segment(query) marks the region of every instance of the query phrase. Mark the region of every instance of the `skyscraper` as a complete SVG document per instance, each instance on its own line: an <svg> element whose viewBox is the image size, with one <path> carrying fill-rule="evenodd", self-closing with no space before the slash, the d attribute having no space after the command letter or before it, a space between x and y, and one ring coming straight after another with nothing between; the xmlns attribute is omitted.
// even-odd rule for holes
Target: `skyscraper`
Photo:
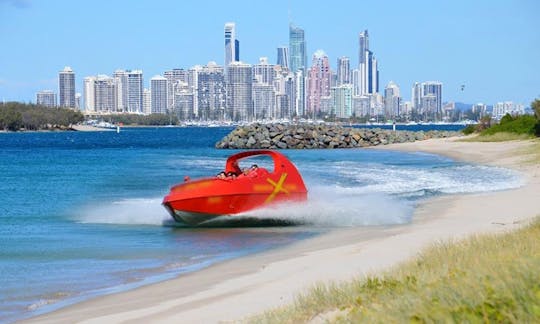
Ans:
<svg viewBox="0 0 540 324"><path fill-rule="evenodd" d="M283 68L288 69L289 67L289 59L288 48L284 46L281 46L277 48L277 65L279 65Z"/></svg>
<svg viewBox="0 0 540 324"><path fill-rule="evenodd" d="M370 49L369 48L369 39L368 30L364 30L364 31L359 33L359 65L363 63L366 63L365 52Z"/></svg>
<svg viewBox="0 0 540 324"><path fill-rule="evenodd" d="M253 66L253 79L258 83L268 84L272 84L274 80L275 72L274 65L269 64L267 57L262 57L259 59L259 63Z"/></svg>
<svg viewBox="0 0 540 324"><path fill-rule="evenodd" d="M116 84L116 88L117 94L116 93L117 106L116 108L118 112L123 112L127 111L128 89L128 73L123 70L117 70L113 73L113 77Z"/></svg>
<svg viewBox="0 0 540 324"><path fill-rule="evenodd" d="M289 39L290 69L292 72L296 72L300 70L305 70L307 66L307 61L306 46L305 35L304 30L299 27L295 26L291 24L289 27Z"/></svg>
<svg viewBox="0 0 540 324"><path fill-rule="evenodd" d="M344 84L349 84L351 83L351 79L350 62L349 58L344 56L345 57L342 57L338 58L337 65L337 84L338 86Z"/></svg>
<svg viewBox="0 0 540 324"><path fill-rule="evenodd" d="M83 91L84 99L84 111L88 113L90 112L94 112L96 111L95 106L95 85L96 77L94 76L84 77L84 87Z"/></svg>
<svg viewBox="0 0 540 324"><path fill-rule="evenodd" d="M127 111L131 113L143 113L143 72L140 70L127 70Z"/></svg>
<svg viewBox="0 0 540 324"><path fill-rule="evenodd" d="M317 50L313 56L313 62L311 67L309 70L307 78L307 98L306 102L307 114L311 117L316 117L321 110L321 98L330 96L331 80L331 71L328 57L323 50Z"/></svg>
<svg viewBox="0 0 540 324"><path fill-rule="evenodd" d="M226 88L223 67L216 64L216 62L210 62L198 71L197 82L197 89L198 111L200 119L205 120L223 120L226 106Z"/></svg>
<svg viewBox="0 0 540 324"><path fill-rule="evenodd" d="M117 101L116 98L117 93L114 79L106 75L98 75L94 80L94 103L96 112L100 112L107 113L116 112Z"/></svg>
<svg viewBox="0 0 540 324"><path fill-rule="evenodd" d="M151 113L158 113L163 114L167 113L167 79L159 75L155 75L157 76L152 77L150 81L151 89L150 88L151 96Z"/></svg>
<svg viewBox="0 0 540 324"><path fill-rule="evenodd" d="M289 28L289 57L290 61L289 68L295 75L296 80L295 83L296 87L295 104L295 113L300 116L306 115L306 106L305 102L306 92L305 81L307 65L307 57L305 35L304 30L290 23Z"/></svg>
<svg viewBox="0 0 540 324"><path fill-rule="evenodd" d="M174 107L174 97L175 89L179 82L187 82L188 78L188 71L181 69L172 69L164 72L164 76L167 80L167 108L170 112Z"/></svg>
<svg viewBox="0 0 540 324"><path fill-rule="evenodd" d="M75 100L75 75L73 71L70 67L66 66L63 71L59 71L59 106L62 107L75 108L76 105Z"/></svg>
<svg viewBox="0 0 540 324"><path fill-rule="evenodd" d="M225 38L225 59L224 63L225 69L230 63L234 62L239 61L239 42L236 37L236 30L234 21L226 23L224 28Z"/></svg>
<svg viewBox="0 0 540 324"><path fill-rule="evenodd" d="M399 110L401 98L400 97L400 90L398 86L392 81L390 81L385 88L384 107L385 115L387 119L394 119L400 115L400 111Z"/></svg>
<svg viewBox="0 0 540 324"><path fill-rule="evenodd" d="M240 62L232 62L227 68L227 116L235 121L245 121L253 119L252 83L253 78L251 65Z"/></svg>
<svg viewBox="0 0 540 324"><path fill-rule="evenodd" d="M332 88L331 91L332 104L334 111L335 116L339 118L348 118L352 116L352 97L353 89L351 84L343 84L339 86Z"/></svg>
<svg viewBox="0 0 540 324"><path fill-rule="evenodd" d="M57 95L51 90L43 90L36 93L36 104L39 105L47 107L56 107L57 105Z"/></svg>
<svg viewBox="0 0 540 324"><path fill-rule="evenodd" d="M367 95L374 94L379 92L379 74L377 61L373 54L373 52L369 50L369 39L368 32L369 31L365 30L359 33L359 74L358 83L359 95Z"/></svg>
<svg viewBox="0 0 540 324"><path fill-rule="evenodd" d="M435 120L440 120L442 117L442 83L437 81L428 81L422 83L422 96L423 100L422 104L424 112L430 114L428 115L434 116Z"/></svg>

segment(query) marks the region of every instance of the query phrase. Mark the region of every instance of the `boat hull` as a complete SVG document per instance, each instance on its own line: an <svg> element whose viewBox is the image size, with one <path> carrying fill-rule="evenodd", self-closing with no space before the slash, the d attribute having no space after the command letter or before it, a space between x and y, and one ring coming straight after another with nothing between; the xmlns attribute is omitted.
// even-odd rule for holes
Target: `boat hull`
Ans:
<svg viewBox="0 0 540 324"><path fill-rule="evenodd" d="M300 175L293 164L278 152L262 150L263 151L251 151L235 154L227 160L225 171L239 171L237 160L251 156L264 154L272 156L274 163L274 170L270 172L263 168L257 168L250 172L240 174L231 178L206 178L195 180L186 179L184 183L174 186L168 195L164 197L163 204L175 220L192 225L200 224L219 216L228 215L234 215L256 209L289 202L298 202L307 200L307 190Z"/></svg>

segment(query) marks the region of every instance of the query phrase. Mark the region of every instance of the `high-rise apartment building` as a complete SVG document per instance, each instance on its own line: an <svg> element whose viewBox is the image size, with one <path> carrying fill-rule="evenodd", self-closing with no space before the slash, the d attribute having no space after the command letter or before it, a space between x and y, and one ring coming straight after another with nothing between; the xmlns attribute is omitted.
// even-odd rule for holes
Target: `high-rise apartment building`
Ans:
<svg viewBox="0 0 540 324"><path fill-rule="evenodd" d="M334 115L338 118L348 118L352 116L352 112L353 102L352 100L353 96L353 88L351 84L343 84L337 87L333 87L331 90L331 94L333 111Z"/></svg>
<svg viewBox="0 0 540 324"><path fill-rule="evenodd" d="M145 114L151 114L151 90L146 88L144 89L143 90L142 100L143 104L143 109L142 113Z"/></svg>
<svg viewBox="0 0 540 324"><path fill-rule="evenodd" d="M331 77L332 75L328 57L323 50L317 50L313 56L313 62L311 67L308 72L307 81L306 112L309 117L315 118L321 111L321 98L330 96L331 82Z"/></svg>
<svg viewBox="0 0 540 324"><path fill-rule="evenodd" d="M94 76L89 76L84 78L83 92L84 100L84 108L83 110L87 113L96 112L95 105L95 85L96 77Z"/></svg>
<svg viewBox="0 0 540 324"><path fill-rule="evenodd" d="M234 62L238 62L240 59L240 45L238 40L236 37L236 27L234 22L229 22L225 24L224 30L225 36L224 34L225 40L225 62L224 66L227 67L230 63Z"/></svg>
<svg viewBox="0 0 540 324"><path fill-rule="evenodd" d="M276 73L274 65L269 64L267 57L261 57L258 64L253 65L253 78L256 83L268 84L272 84Z"/></svg>
<svg viewBox="0 0 540 324"><path fill-rule="evenodd" d="M117 95L116 93L117 104L116 108L118 112L124 112L128 111L127 106L128 108L127 100L128 102L128 73L123 70L116 70L113 74L114 82L115 80Z"/></svg>
<svg viewBox="0 0 540 324"><path fill-rule="evenodd" d="M390 81L385 88L384 101L384 107L385 117L388 119L394 119L400 115L400 102L401 100L399 87L392 81Z"/></svg>
<svg viewBox="0 0 540 324"><path fill-rule="evenodd" d="M227 68L227 116L234 121L249 121L253 119L252 83L253 77L251 65L240 62L232 62Z"/></svg>
<svg viewBox="0 0 540 324"><path fill-rule="evenodd" d="M175 101L174 112L180 120L191 120L195 118L194 107L194 94L191 88L188 83L180 81L177 86L175 90Z"/></svg>
<svg viewBox="0 0 540 324"><path fill-rule="evenodd" d="M174 107L174 98L175 88L178 86L179 82L188 82L188 71L181 69L171 69L173 70L165 71L163 76L167 79L167 108L170 112Z"/></svg>
<svg viewBox="0 0 540 324"><path fill-rule="evenodd" d="M159 75L155 75L157 76L152 77L150 81L151 101L151 112L154 113L165 114L168 112L167 107L167 79Z"/></svg>
<svg viewBox="0 0 540 324"><path fill-rule="evenodd" d="M47 107L56 107L57 105L57 96L55 92L51 90L43 90L36 93L36 104L39 105Z"/></svg>
<svg viewBox="0 0 540 324"><path fill-rule="evenodd" d="M437 81L429 81L420 83L416 82L413 86L412 91L412 97L411 101L413 110L416 114L421 115L424 120L441 120L442 116L442 83Z"/></svg>
<svg viewBox="0 0 540 324"><path fill-rule="evenodd" d="M140 70L126 70L127 76L127 112L134 113L143 113L144 109L143 108L143 72Z"/></svg>
<svg viewBox="0 0 540 324"><path fill-rule="evenodd" d="M197 83L197 97L199 118L203 120L225 120L226 98L226 86L225 81L224 68L216 64L216 62L209 62L207 65L198 70ZM184 97L184 102L188 103L187 97Z"/></svg>
<svg viewBox="0 0 540 324"><path fill-rule="evenodd" d="M66 66L63 70L59 72L59 107L75 108L76 104L75 99L75 74L70 67Z"/></svg>
<svg viewBox="0 0 540 324"><path fill-rule="evenodd" d="M281 46L277 48L277 60L276 64L280 66L284 69L289 69L289 55L288 48L285 46Z"/></svg>
<svg viewBox="0 0 540 324"><path fill-rule="evenodd" d="M441 120L442 116L442 83L437 81L430 81L422 83L422 95L424 99L423 106L424 113L425 112L433 116L434 116L435 120Z"/></svg>
<svg viewBox="0 0 540 324"><path fill-rule="evenodd" d="M104 113L112 113L116 112L117 102L116 96L117 92L116 86L114 78L112 78L106 75L98 75L94 80L94 111Z"/></svg>
<svg viewBox="0 0 540 324"><path fill-rule="evenodd" d="M345 84L351 84L351 80L350 61L348 57L339 57L337 63L337 86L339 86Z"/></svg>

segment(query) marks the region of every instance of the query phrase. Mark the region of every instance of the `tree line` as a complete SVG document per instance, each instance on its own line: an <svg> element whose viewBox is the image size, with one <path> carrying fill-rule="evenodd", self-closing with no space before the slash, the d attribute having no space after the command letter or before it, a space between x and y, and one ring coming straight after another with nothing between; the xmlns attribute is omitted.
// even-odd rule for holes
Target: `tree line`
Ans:
<svg viewBox="0 0 540 324"><path fill-rule="evenodd" d="M45 130L68 129L71 125L84 121L84 115L79 111L66 108L50 108L39 105L16 102L8 102L6 103L0 103L0 130L16 131L23 130Z"/></svg>
<svg viewBox="0 0 540 324"><path fill-rule="evenodd" d="M104 116L101 118L105 121L115 124L132 125L154 126L177 125L179 124L178 116L153 113L149 115L127 114L119 114Z"/></svg>

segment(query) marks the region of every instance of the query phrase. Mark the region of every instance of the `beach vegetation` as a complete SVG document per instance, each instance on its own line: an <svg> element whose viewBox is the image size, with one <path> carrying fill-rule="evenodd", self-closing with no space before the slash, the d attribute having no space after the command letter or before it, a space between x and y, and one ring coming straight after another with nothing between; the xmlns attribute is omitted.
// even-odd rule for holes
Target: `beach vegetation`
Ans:
<svg viewBox="0 0 540 324"><path fill-rule="evenodd" d="M531 115L523 115L514 117L509 114L502 117L499 123L488 128L482 131L481 134L483 136L487 135L491 135L502 132L533 135L535 134L535 129L537 122L536 118Z"/></svg>
<svg viewBox="0 0 540 324"><path fill-rule="evenodd" d="M501 132L488 135L478 135L473 137L461 139L460 141L467 142L500 142L520 140L529 140L534 138L534 136L527 134L519 134L507 132Z"/></svg>
<svg viewBox="0 0 540 324"><path fill-rule="evenodd" d="M418 257L379 275L374 275L343 283L320 284L296 298L293 304L276 309L250 319L249 322L266 323L328 322L336 323L365 322L389 323L406 322L418 323L447 322L517 322L527 323L540 322L540 217L531 224L514 232L477 236L461 241L438 243L420 253Z"/></svg>
<svg viewBox="0 0 540 324"><path fill-rule="evenodd" d="M531 104L531 108L533 109L537 122L535 126L535 134L540 137L540 99L535 99Z"/></svg>
<svg viewBox="0 0 540 324"><path fill-rule="evenodd" d="M0 130L10 131L29 130L44 130L67 129L72 125L80 122L84 120L83 114L79 111L66 108L50 108L38 105L15 102L9 102L5 103L0 103Z"/></svg>
<svg viewBox="0 0 540 324"><path fill-rule="evenodd" d="M131 125L148 126L156 126L175 125L179 125L179 118L175 115L170 115L154 113L149 115L131 114L115 114L102 117L106 121L115 124Z"/></svg>

